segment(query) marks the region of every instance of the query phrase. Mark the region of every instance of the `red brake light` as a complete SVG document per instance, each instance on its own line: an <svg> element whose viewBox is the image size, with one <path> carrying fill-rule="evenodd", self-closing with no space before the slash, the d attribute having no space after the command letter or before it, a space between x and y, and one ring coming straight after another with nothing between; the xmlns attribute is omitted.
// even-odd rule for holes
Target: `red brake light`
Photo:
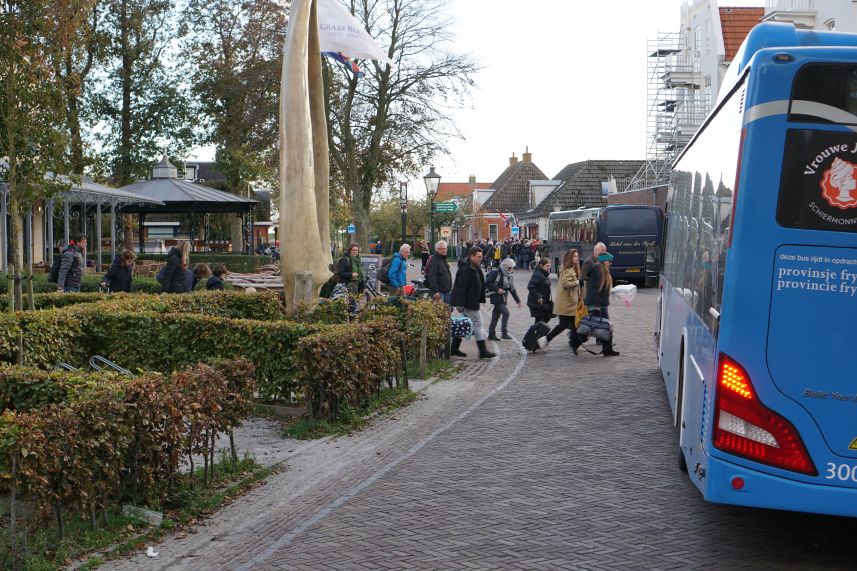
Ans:
<svg viewBox="0 0 857 571"><path fill-rule="evenodd" d="M790 422L761 404L756 396L750 379L743 367L726 355L720 354L714 421L714 445L721 450L765 464L815 476L817 471L797 431Z"/></svg>

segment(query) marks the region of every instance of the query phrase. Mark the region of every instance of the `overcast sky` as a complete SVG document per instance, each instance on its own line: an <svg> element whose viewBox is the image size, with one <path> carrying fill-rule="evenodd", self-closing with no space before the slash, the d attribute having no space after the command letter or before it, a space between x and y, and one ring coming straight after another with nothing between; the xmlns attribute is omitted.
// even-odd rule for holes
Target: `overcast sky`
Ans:
<svg viewBox="0 0 857 571"><path fill-rule="evenodd" d="M449 141L450 156L436 159L435 168L445 182L466 182L473 173L479 182L493 182L506 166L513 151L519 158L528 145L534 162L549 178L557 174L566 164L589 159L645 159L647 38L656 38L658 32L678 31L682 0L597 0L589 2L566 0L449 0L449 8L456 19L456 50L472 54L483 69L476 78L477 87L468 108L457 114L456 122L465 139ZM763 6L764 0L722 1L718 5ZM421 178L410 182L409 191L415 194L425 191ZM211 153L200 153L201 158L209 158Z"/></svg>

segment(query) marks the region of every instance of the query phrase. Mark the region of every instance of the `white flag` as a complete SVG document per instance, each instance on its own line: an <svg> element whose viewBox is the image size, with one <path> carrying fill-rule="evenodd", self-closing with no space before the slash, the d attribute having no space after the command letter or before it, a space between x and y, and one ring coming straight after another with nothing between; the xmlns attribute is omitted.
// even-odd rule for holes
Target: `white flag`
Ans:
<svg viewBox="0 0 857 571"><path fill-rule="evenodd" d="M340 52L351 59L372 59L392 65L392 62L363 27L338 0L318 0L317 10L319 27L321 52Z"/></svg>

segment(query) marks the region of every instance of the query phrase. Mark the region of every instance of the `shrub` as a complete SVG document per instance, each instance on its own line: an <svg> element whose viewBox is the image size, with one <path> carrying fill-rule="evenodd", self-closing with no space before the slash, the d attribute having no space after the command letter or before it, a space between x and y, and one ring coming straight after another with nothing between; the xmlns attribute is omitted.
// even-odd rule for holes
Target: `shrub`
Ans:
<svg viewBox="0 0 857 571"><path fill-rule="evenodd" d="M116 377L110 373L71 373L67 371L47 371L33 367L0 364L0 412L8 410L22 412L50 404L62 403L87 390L111 381Z"/></svg>
<svg viewBox="0 0 857 571"><path fill-rule="evenodd" d="M302 383L302 395L306 405L314 418L334 419L345 406L365 406L373 394L378 392L384 382L397 375L401 362L400 343L401 335L393 319L382 319L371 322L329 326L317 333L298 339L297 363Z"/></svg>
<svg viewBox="0 0 857 571"><path fill-rule="evenodd" d="M153 311L163 313L192 313L240 319L279 320L284 318L284 309L277 294L266 292L254 293L250 294L236 291L200 291L187 294L146 295L119 293L120 294L66 294L56 293L39 295L36 300L37 308L43 309L88 303L99 302L96 308L102 311Z"/></svg>
<svg viewBox="0 0 857 571"><path fill-rule="evenodd" d="M159 293L162 288L155 278L150 278L138 276L134 276L132 283L132 292L147 293ZM81 283L81 292L86 292L90 293L99 291L99 285L103 276L106 271L106 267L103 273L84 273ZM47 281L47 274L34 274L33 279L33 285L34 293L47 293L56 292L57 284ZM5 294L8 290L8 279L0 279L0 294ZM5 299L2 304L5 308ZM26 283L24 288L26 291Z"/></svg>
<svg viewBox="0 0 857 571"><path fill-rule="evenodd" d="M423 324L428 326L427 354L429 358L440 357L448 340L450 312L445 304L424 300L411 301L399 298L377 302L369 306L357 316L360 321L370 321L375 320L382 316L388 316L395 319L400 331L404 332L406 343L408 356L418 355L420 346Z"/></svg>
<svg viewBox="0 0 857 571"><path fill-rule="evenodd" d="M135 378L98 376L80 384L73 397L56 404L47 403L51 398L61 398L61 391L42 399L48 404L25 412L6 411L0 418L0 481L7 490L11 482L24 495L36 498L42 509L53 508L61 523L63 509L94 515L96 511L130 496L137 501L162 500L179 472L181 453L196 450L211 458L215 434L229 431L240 423L253 390L253 367L245 361L208 365L198 365L170 378L156 374L148 374ZM25 379L32 370L6 368L6 379ZM201 425L206 431L195 430Z"/></svg>
<svg viewBox="0 0 857 571"><path fill-rule="evenodd" d="M102 303L73 309L87 324L90 352L102 355L127 368L162 371L175 371L198 362L205 362L224 357L234 358L243 357L255 364L257 388L263 398L288 400L298 389L296 378L295 356L296 340L318 330L321 326L280 321L267 321L229 318L190 314L165 314L148 311L104 310Z"/></svg>
<svg viewBox="0 0 857 571"><path fill-rule="evenodd" d="M238 254L203 252L191 252L189 259L189 264L194 265L200 263L206 263L211 266L223 263L230 272L245 273L256 273L261 267L270 263L270 258L262 256L257 256ZM140 254L137 259L144 260L152 260L162 262L167 261L167 254Z"/></svg>

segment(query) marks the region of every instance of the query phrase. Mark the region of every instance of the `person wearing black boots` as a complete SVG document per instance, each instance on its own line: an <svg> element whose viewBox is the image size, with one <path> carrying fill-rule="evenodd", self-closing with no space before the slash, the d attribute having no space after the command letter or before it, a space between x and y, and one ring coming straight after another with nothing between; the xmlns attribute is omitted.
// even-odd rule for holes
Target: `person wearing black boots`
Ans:
<svg viewBox="0 0 857 571"><path fill-rule="evenodd" d="M598 255L598 264L594 265L591 272L585 299L585 303L591 314L609 320L608 308L613 284L609 269L613 259L610 253L605 252ZM619 352L615 351L611 340L602 343L602 355L606 357L619 356ZM572 348L576 349L585 339L576 339L572 344Z"/></svg>
<svg viewBox="0 0 857 571"><path fill-rule="evenodd" d="M485 294L485 279L481 267L484 252L478 247L474 246L469 251L468 259L460 261L458 270L453 287L450 305L466 316L471 320L479 351L479 357L483 359L496 357L495 353L488 351L486 343L486 336L483 328L480 307L486 301ZM462 357L467 355L460 351L461 339L454 339L452 343L452 355Z"/></svg>

